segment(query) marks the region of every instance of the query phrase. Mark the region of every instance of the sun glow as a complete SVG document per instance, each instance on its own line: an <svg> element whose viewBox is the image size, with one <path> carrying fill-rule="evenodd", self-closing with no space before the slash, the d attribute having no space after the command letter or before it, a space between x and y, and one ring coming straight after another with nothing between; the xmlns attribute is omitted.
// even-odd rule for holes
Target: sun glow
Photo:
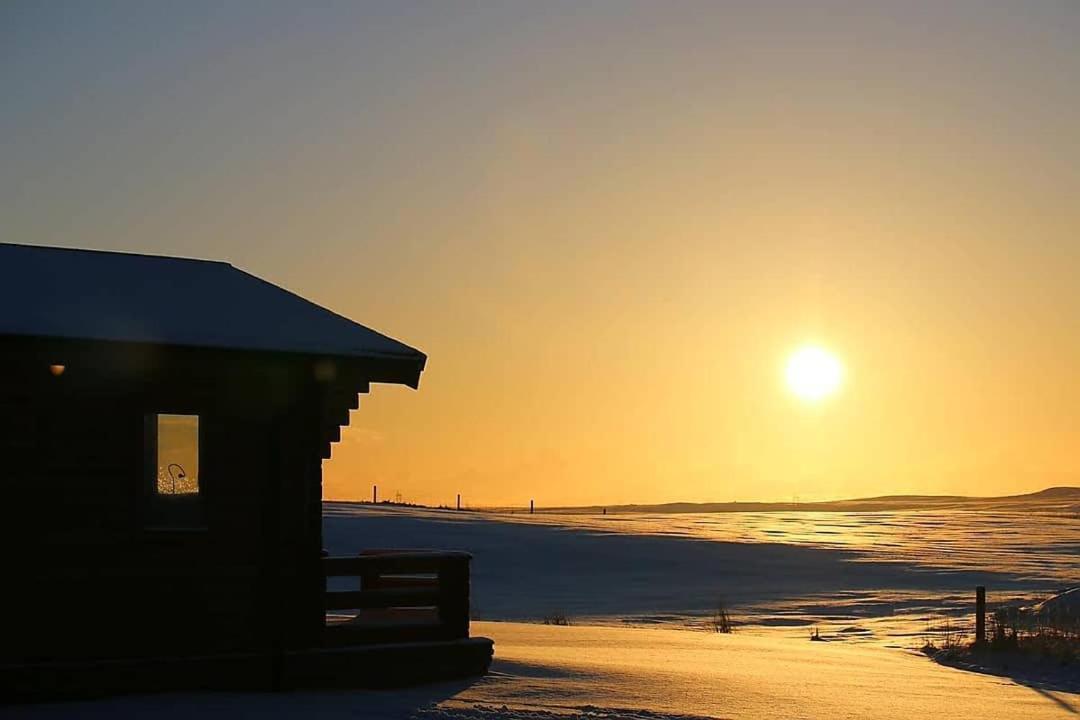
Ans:
<svg viewBox="0 0 1080 720"><path fill-rule="evenodd" d="M839 389L843 381L844 369L839 359L833 354L819 346L804 346L792 354L788 360L785 372L786 381L789 388L795 395L804 400L816 401L833 394Z"/></svg>

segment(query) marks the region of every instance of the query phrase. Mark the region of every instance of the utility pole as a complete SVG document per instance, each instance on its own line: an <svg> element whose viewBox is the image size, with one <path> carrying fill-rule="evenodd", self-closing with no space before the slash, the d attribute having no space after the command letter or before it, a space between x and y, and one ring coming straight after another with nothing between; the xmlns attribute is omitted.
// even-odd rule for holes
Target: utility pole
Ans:
<svg viewBox="0 0 1080 720"><path fill-rule="evenodd" d="M530 511L529 509L530 514L534 514L534 500L531 499L530 502Z"/></svg>
<svg viewBox="0 0 1080 720"><path fill-rule="evenodd" d="M461 497L460 492L457 496L456 504L456 508L459 512L461 509Z"/></svg>
<svg viewBox="0 0 1080 720"><path fill-rule="evenodd" d="M372 503L375 504L377 503L377 485L373 485L372 499Z"/></svg>

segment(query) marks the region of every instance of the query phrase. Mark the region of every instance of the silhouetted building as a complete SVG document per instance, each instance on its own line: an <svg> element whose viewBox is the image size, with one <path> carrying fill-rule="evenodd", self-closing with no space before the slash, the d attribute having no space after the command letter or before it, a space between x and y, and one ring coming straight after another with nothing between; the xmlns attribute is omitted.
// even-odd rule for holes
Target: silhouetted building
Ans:
<svg viewBox="0 0 1080 720"><path fill-rule="evenodd" d="M482 671L491 657L490 641L468 637L468 557L461 553L370 554L338 559L322 558L321 463L371 382L418 386L425 354L225 263L165 257L0 244L0 477L4 555L0 600L0 693L30 695L69 691L208 686L371 685ZM326 574L364 576L348 592L326 594ZM327 626L327 609L360 608L356 618ZM425 641L392 650L370 642ZM403 606L423 621L394 622ZM364 613L382 613L379 623L362 623Z"/></svg>

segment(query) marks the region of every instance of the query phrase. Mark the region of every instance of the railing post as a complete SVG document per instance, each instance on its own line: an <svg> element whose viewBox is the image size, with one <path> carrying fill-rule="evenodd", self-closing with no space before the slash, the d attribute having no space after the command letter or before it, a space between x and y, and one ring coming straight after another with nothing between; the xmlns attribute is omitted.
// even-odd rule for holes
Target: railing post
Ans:
<svg viewBox="0 0 1080 720"><path fill-rule="evenodd" d="M986 590L984 586L976 586L976 599L975 640L976 644L983 644L986 640L985 626L986 604Z"/></svg>
<svg viewBox="0 0 1080 720"><path fill-rule="evenodd" d="M450 639L465 638L469 636L469 615L470 595L469 558L465 557L442 558L439 563L438 575L440 599L438 608L439 618Z"/></svg>
<svg viewBox="0 0 1080 720"><path fill-rule="evenodd" d="M362 590L373 590L381 587L380 576L380 572L377 566L369 565L358 575L359 584L357 589ZM363 553L361 553L360 557L364 557Z"/></svg>

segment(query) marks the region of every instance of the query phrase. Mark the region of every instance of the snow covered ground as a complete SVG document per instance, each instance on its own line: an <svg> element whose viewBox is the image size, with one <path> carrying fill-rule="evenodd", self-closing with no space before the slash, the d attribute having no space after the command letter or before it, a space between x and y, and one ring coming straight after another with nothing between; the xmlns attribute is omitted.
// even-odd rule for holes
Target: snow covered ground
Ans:
<svg viewBox="0 0 1080 720"><path fill-rule="evenodd" d="M811 625L832 640L870 641L907 648L922 646L928 627L970 625L975 585L987 586L991 604L1035 601L1080 583L1080 518L1060 512L1060 506L1034 503L1028 508L942 509L863 512L743 512L664 514L539 514L477 513L330 503L324 509L325 546L334 554L349 554L363 547L446 548L473 551L474 618L535 621L554 613L568 614L576 624L694 626L723 602L746 631L769 630L807 638Z"/></svg>
<svg viewBox="0 0 1080 720"><path fill-rule="evenodd" d="M970 610L974 585L988 585L991 602L1036 599L1079 582L1080 519L1046 507L826 512L516 515L328 504L324 509L325 545L334 555L381 547L465 549L473 552L474 633L495 639L497 655L490 675L479 679L402 691L269 694L188 694L3 708L3 717L20 718L354 718L437 720L549 720L566 717L594 720L686 720L696 718L793 718L800 719L970 717L982 720L1069 717L1080 715L1080 695L1059 679L996 677L938 665L914 650L923 643L926 625L946 617L962 623ZM734 635L702 632L701 621L722 600L742 624ZM571 616L572 627L547 626L534 622L558 611ZM811 624L832 642L809 642Z"/></svg>
<svg viewBox="0 0 1080 720"><path fill-rule="evenodd" d="M693 718L791 718L797 720L889 719L908 720L945 716L1011 720L1075 717L1080 711L1079 696L1025 686L1004 679L943 667L913 653L887 649L871 644L817 643L778 636L738 634L722 635L655 628L561 627L532 624L479 622L473 631L496 639L496 659L491 674L480 679L403 691L270 694L190 694L117 698L90 702L5 708L5 718L153 718L160 720L197 717L203 720L246 718L349 718L439 720L550 720L564 717L597 720L687 720Z"/></svg>

